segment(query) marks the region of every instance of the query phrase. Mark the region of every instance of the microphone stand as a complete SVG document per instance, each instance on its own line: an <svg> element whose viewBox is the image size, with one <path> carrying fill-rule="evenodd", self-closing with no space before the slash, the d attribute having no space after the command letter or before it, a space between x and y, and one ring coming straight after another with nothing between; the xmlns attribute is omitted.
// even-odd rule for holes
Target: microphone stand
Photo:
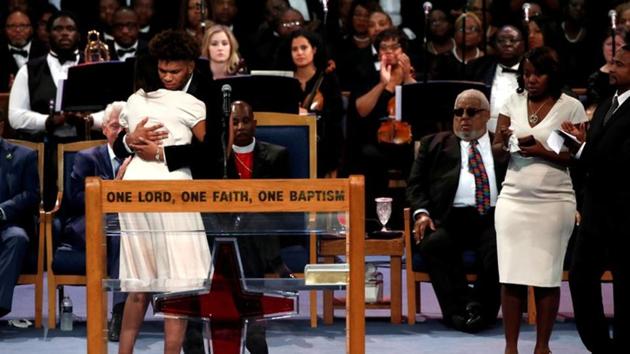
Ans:
<svg viewBox="0 0 630 354"><path fill-rule="evenodd" d="M425 13L424 19L425 25L423 37L424 55L424 83L426 84L428 80L428 73L429 67L428 60L429 62L428 43L428 34L430 30L430 25L428 13Z"/></svg>
<svg viewBox="0 0 630 354"><path fill-rule="evenodd" d="M222 119L221 140L223 160L223 179L228 179L227 167L228 153L227 141L226 136L227 126L226 122L230 117L230 110L223 110ZM226 99L224 95L224 101ZM222 103L225 105L225 102Z"/></svg>
<svg viewBox="0 0 630 354"><path fill-rule="evenodd" d="M610 30L612 43L612 57L614 58L616 54L616 22L615 24L616 19L613 17L611 24Z"/></svg>
<svg viewBox="0 0 630 354"><path fill-rule="evenodd" d="M487 7L487 0L482 0L482 9L481 7L482 15L482 28L483 32L482 39L482 50L484 54L484 57L487 53L487 33L489 25L487 21L487 13L486 15Z"/></svg>
<svg viewBox="0 0 630 354"><path fill-rule="evenodd" d="M529 13L525 13L524 16L525 16L523 22L524 23L523 30L524 48L526 53L529 49L529 26L530 20ZM528 9L525 11L529 11L529 7Z"/></svg>
<svg viewBox="0 0 630 354"><path fill-rule="evenodd" d="M466 75L466 25L467 3L465 3L463 9L462 26L461 30L462 32L462 56L461 61L462 59L461 66L462 75L465 79ZM457 50L457 48L456 47L455 50L455 54Z"/></svg>

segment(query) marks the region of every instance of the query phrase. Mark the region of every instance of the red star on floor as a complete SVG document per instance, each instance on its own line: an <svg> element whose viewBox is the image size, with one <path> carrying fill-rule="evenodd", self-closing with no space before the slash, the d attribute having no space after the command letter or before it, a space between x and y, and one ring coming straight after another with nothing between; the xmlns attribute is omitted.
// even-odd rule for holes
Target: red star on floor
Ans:
<svg viewBox="0 0 630 354"><path fill-rule="evenodd" d="M215 244L215 251L213 259L213 268L209 289L191 292L163 294L156 296L154 307L156 311L170 315L207 319L211 321L211 339L212 353L231 354L238 354L243 352L244 336L246 332L246 321L296 312L295 298L267 295L261 293L247 291L244 286L244 278L235 240L216 239Z"/></svg>

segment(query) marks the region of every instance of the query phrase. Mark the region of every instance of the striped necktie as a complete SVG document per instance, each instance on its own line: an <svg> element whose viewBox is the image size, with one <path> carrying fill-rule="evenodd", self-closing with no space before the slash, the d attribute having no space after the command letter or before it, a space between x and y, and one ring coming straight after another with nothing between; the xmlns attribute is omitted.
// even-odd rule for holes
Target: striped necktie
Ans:
<svg viewBox="0 0 630 354"><path fill-rule="evenodd" d="M477 148L478 142L477 140L470 141L468 160L468 164L469 172L473 174L475 182L475 198L476 208L480 215L484 215L490 210L490 188L488 176L480 153Z"/></svg>
<svg viewBox="0 0 630 354"><path fill-rule="evenodd" d="M612 103L610 108L607 112L604 118L603 124L606 125L612 116L619 106L619 103L617 95L615 95L612 100Z"/></svg>

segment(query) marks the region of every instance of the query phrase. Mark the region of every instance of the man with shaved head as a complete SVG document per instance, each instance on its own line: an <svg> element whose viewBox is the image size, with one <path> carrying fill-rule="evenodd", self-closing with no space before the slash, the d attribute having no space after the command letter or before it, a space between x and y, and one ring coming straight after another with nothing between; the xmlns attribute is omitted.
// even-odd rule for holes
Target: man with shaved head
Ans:
<svg viewBox="0 0 630 354"><path fill-rule="evenodd" d="M413 164L408 183L407 198L413 210L414 223L415 251L420 252L427 266L443 315L444 322L455 329L466 332L477 332L493 324L496 320L500 300L496 246L496 235L494 227L494 207L506 166L494 160L491 148L491 139L486 127L489 117L490 104L484 94L477 90L466 90L459 94L455 101L453 113L453 131L434 134L422 139L420 151ZM465 275L470 269L464 267L463 251L474 250L479 268L474 270L479 277L473 288L469 287Z"/></svg>

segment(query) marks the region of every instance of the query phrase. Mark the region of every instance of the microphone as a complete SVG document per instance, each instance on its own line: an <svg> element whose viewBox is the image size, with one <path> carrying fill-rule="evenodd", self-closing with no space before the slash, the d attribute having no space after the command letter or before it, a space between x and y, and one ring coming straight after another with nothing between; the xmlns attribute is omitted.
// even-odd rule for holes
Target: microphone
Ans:
<svg viewBox="0 0 630 354"><path fill-rule="evenodd" d="M232 88L230 84L224 84L221 88L222 95L223 99L222 105L223 109L223 113L225 117L228 117L230 114L231 98L231 94Z"/></svg>
<svg viewBox="0 0 630 354"><path fill-rule="evenodd" d="M205 32L201 35L205 34L206 24L206 15L207 11L206 6L206 0L201 0L200 5L201 21L200 25L203 32Z"/></svg>
<svg viewBox="0 0 630 354"><path fill-rule="evenodd" d="M616 28L616 24L617 20L616 18L617 14L616 10L612 9L608 12L608 17L610 18L611 24L611 29L615 30Z"/></svg>
<svg viewBox="0 0 630 354"><path fill-rule="evenodd" d="M524 3L522 6L522 8L524 16L524 20L525 22L529 22L530 20L530 15L529 10L530 12L531 4L529 3Z"/></svg>
<svg viewBox="0 0 630 354"><path fill-rule="evenodd" d="M432 9L432 3L428 1L427 1L423 3L423 8L425 17L428 17L429 13Z"/></svg>

